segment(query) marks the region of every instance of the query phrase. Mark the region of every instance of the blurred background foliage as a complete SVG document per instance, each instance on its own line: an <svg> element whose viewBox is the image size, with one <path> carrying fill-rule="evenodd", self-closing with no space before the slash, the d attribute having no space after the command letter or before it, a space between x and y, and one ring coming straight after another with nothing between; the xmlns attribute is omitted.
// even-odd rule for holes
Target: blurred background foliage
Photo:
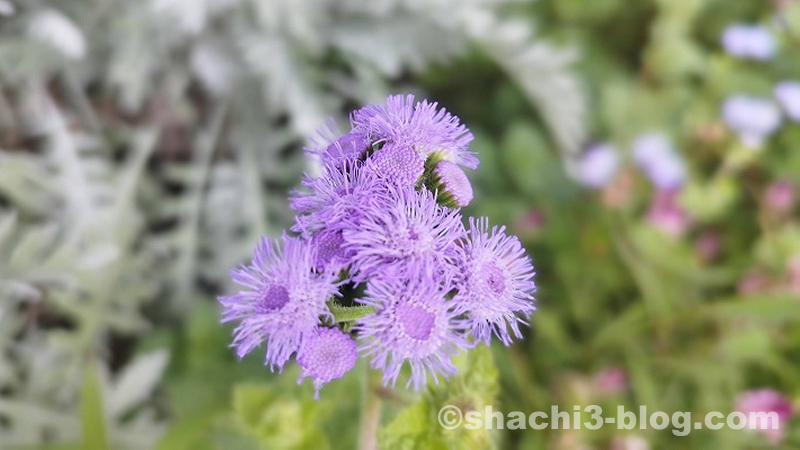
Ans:
<svg viewBox="0 0 800 450"><path fill-rule="evenodd" d="M757 151L746 149L720 116L721 103L735 93L770 97L777 81L800 78L800 4L795 1L662 0L416 1L294 0L0 0L0 448L159 448L163 449L356 448L363 432L375 434L384 448L699 449L756 449L769 445L762 435L732 430L694 430L687 438L656 430L443 430L435 421L440 406L532 412L598 403L607 412L647 405L650 411L731 412L741 391L767 386L800 401L800 226L795 202L779 211L767 196L775 182L800 183L800 125L789 120ZM311 385L296 386L296 370L271 375L256 354L238 363L229 348L231 327L220 325L215 296L228 289L227 269L247 259L259 235L276 235L292 220L285 196L307 167L301 148L329 116L344 125L349 110L393 92L414 92L439 102L473 129L482 166L470 175L477 196L467 213L486 216L522 237L537 267L539 309L524 340L508 348L479 349L459 357L460 374L450 382L421 394L380 389L363 366L325 388L320 402L313 402ZM664 221L650 213L659 194L633 164L631 141L646 132L667 135L688 167L685 185L675 196L677 212ZM731 23L756 23L768 28L778 42L778 55L767 63L737 59L722 51L719 37ZM586 190L576 181L583 150L593 142L609 142L621 150L621 168L603 190ZM795 418L781 447L800 448L800 424ZM362 389L377 389L381 403L362 402Z"/></svg>

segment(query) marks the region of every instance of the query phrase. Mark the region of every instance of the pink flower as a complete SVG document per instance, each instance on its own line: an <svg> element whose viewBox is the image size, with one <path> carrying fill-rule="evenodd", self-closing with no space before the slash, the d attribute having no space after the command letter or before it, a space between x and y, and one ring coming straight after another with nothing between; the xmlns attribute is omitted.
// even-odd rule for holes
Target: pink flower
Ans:
<svg viewBox="0 0 800 450"><path fill-rule="evenodd" d="M795 295L800 296L800 255L796 255L789 260L788 267L788 286L789 292Z"/></svg>
<svg viewBox="0 0 800 450"><path fill-rule="evenodd" d="M722 240L718 232L705 232L698 237L695 243L695 250L702 261L710 261L715 259L719 256L722 244Z"/></svg>
<svg viewBox="0 0 800 450"><path fill-rule="evenodd" d="M543 210L536 208L531 208L526 214L515 221L515 227L518 234L528 236L537 234L544 226L546 222L546 217Z"/></svg>
<svg viewBox="0 0 800 450"><path fill-rule="evenodd" d="M646 440L640 436L633 435L623 438L615 438L612 442L611 446L611 450L650 450L650 446Z"/></svg>
<svg viewBox="0 0 800 450"><path fill-rule="evenodd" d="M776 181L767 188L764 195L764 200L767 207L776 214L783 215L789 213L792 209L796 200L794 184L791 181L785 180Z"/></svg>
<svg viewBox="0 0 800 450"><path fill-rule="evenodd" d="M738 286L738 293L741 295L751 295L767 291L771 287L772 283L767 274L762 269L754 268L749 270L740 280Z"/></svg>
<svg viewBox="0 0 800 450"><path fill-rule="evenodd" d="M665 192L661 192L657 194L650 207L647 214L647 221L668 236L673 237L678 237L684 234L690 226L691 219L677 203L674 193Z"/></svg>
<svg viewBox="0 0 800 450"><path fill-rule="evenodd" d="M793 406L789 399L780 392L769 389L759 389L745 392L736 401L736 410L745 414L746 418L746 429L753 429L758 430L768 438L771 443L776 444L781 442L784 436L787 424L795 413ZM769 413L773 418L767 416L757 417L750 417L756 413ZM755 422L750 423L751 419ZM773 421L777 418L777 422Z"/></svg>
<svg viewBox="0 0 800 450"><path fill-rule="evenodd" d="M626 371L622 367L612 366L603 369L594 376L593 383L597 392L601 394L611 396L616 395L624 391L628 385L628 379Z"/></svg>

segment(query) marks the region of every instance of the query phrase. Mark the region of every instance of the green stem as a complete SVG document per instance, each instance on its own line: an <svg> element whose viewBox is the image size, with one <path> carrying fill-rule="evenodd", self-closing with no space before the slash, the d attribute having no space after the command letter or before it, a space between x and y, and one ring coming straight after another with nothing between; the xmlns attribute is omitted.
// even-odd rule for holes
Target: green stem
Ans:
<svg viewBox="0 0 800 450"><path fill-rule="evenodd" d="M375 376L374 371L370 370L369 365L365 363L363 364L364 372L362 379L362 394L361 417L359 441L359 450L378 450L377 433L380 422L381 408L381 399L377 392L377 387L373 381Z"/></svg>

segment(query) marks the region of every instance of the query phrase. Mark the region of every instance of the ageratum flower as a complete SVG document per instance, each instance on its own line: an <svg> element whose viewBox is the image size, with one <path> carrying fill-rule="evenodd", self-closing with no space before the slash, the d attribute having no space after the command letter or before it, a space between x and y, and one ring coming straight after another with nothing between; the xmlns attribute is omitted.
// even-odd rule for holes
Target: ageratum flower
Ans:
<svg viewBox="0 0 800 450"><path fill-rule="evenodd" d="M776 98L785 111L787 116L794 122L800 122L800 82L794 81L785 81L780 83L775 87L774 92Z"/></svg>
<svg viewBox="0 0 800 450"><path fill-rule="evenodd" d="M392 271L370 280L361 303L376 308L376 313L360 319L354 329L359 333L360 349L366 357L371 357L371 368L383 370L383 381L385 385L395 385L403 365L407 363L411 370L411 376L405 387L413 386L417 391L426 385L428 373L438 385L438 376L449 377L457 372L450 358L461 349L470 347L465 334L466 329L454 302L446 297L450 289L448 280L440 272L420 264L412 264L401 269Z"/></svg>
<svg viewBox="0 0 800 450"><path fill-rule="evenodd" d="M266 364L281 370L286 362L320 323L320 316L331 316L325 303L339 291L334 272L315 272L316 254L304 241L283 235L281 242L271 242L265 237L256 248L251 264L230 271L231 278L244 289L233 295L218 298L223 307L222 322L241 321L234 331L234 340L231 346L235 348L240 359L266 341Z"/></svg>
<svg viewBox="0 0 800 450"><path fill-rule="evenodd" d="M665 191L676 190L682 186L686 178L686 168L684 162L674 149L666 136L659 133L642 134L635 139L632 145L633 159L658 190Z"/></svg>
<svg viewBox="0 0 800 450"><path fill-rule="evenodd" d="M297 363L302 368L298 384L307 377L312 379L315 389L315 399L319 399L320 388L331 381L342 377L355 366L358 354L356 341L338 328L318 327L304 340L297 354Z"/></svg>
<svg viewBox="0 0 800 450"><path fill-rule="evenodd" d="M431 172L430 178L428 181L428 187L432 190L438 192L440 204L455 208L467 206L473 200L473 189L466 174L455 164L449 161L443 160L438 162Z"/></svg>
<svg viewBox="0 0 800 450"><path fill-rule="evenodd" d="M516 338L521 338L520 324L525 324L528 316L536 309L533 294L536 288L533 278L535 273L531 262L517 237L505 235L505 227L488 229L488 219L483 218L476 220L470 217L468 239L460 246L456 260L457 267L455 283L458 292L455 299L468 314L468 323L476 340L482 341L488 345L493 333L506 345L510 345L512 332Z"/></svg>
<svg viewBox="0 0 800 450"><path fill-rule="evenodd" d="M343 236L345 249L353 252L352 267L356 273L355 279L361 281L377 275L390 268L425 263L441 268L446 266L446 259L452 251L455 241L465 235L461 214L457 211L438 205L435 195L424 189L417 190L395 186L388 186L388 193L377 206L364 206L361 217L354 226L348 226L343 229Z"/></svg>
<svg viewBox="0 0 800 450"><path fill-rule="evenodd" d="M339 227L329 227L314 234L309 240L309 245L314 249L316 256L316 263L315 267L317 271L330 270L336 272L340 272L349 266L352 256L352 252L348 251L344 248L344 242L342 234L342 229Z"/></svg>
<svg viewBox="0 0 800 450"><path fill-rule="evenodd" d="M266 364L281 370L294 353L301 371L298 383L309 377L313 382L317 399L322 386L345 375L355 366L360 350L372 367L383 371L383 383L394 386L404 366L409 366L411 375L406 387L423 388L431 375L435 383L457 372L450 358L460 350L473 346L472 338L488 343L494 333L507 346L533 309L533 269L517 238L505 235L504 228L488 230L486 221L472 221L468 236L459 209L472 201L473 189L462 167L476 168L478 159L466 148L473 136L457 118L427 101L415 102L413 96L392 96L382 105L371 105L352 113L350 132L340 136L329 124L306 151L320 159L324 166L320 177L304 176L303 189L291 193L290 204L296 215L292 231L301 235L297 238L284 236L277 244L264 239L257 247L251 263L230 272L233 280L244 288L238 293L220 298L225 322L238 321L232 344L240 358L266 342ZM609 160L600 154L600 168L608 173ZM618 161L612 154L613 171ZM352 329L340 322L354 323Z"/></svg>
<svg viewBox="0 0 800 450"><path fill-rule="evenodd" d="M587 187L597 189L605 187L613 181L620 167L620 157L616 147L609 144L597 144L587 149L578 162L576 170L576 176L579 182Z"/></svg>
<svg viewBox="0 0 800 450"><path fill-rule="evenodd" d="M755 25L735 24L727 27L723 33L722 38L722 45L726 52L733 56L741 58L763 61L771 59L775 54L777 47L775 40L772 36L765 28Z"/></svg>
<svg viewBox="0 0 800 450"><path fill-rule="evenodd" d="M400 146L393 143L388 143L369 157L365 163L366 169L374 172L376 176L396 185L413 188L424 172L424 166L425 162L422 156L410 146Z"/></svg>
<svg viewBox="0 0 800 450"><path fill-rule="evenodd" d="M308 189L301 191L295 191L291 194L290 205L298 214L293 230L307 236L325 228L341 229L344 225L356 221L364 208L379 208L386 190L385 183L378 178L373 171L363 170L363 163L345 163L341 168L330 165L325 167L322 176L314 178L306 176L302 183Z"/></svg>
<svg viewBox="0 0 800 450"><path fill-rule="evenodd" d="M742 95L736 95L727 99L722 106L722 116L728 126L738 134L742 143L751 148L760 148L765 140L778 129L781 123L781 114L777 105L769 99Z"/></svg>
<svg viewBox="0 0 800 450"><path fill-rule="evenodd" d="M370 105L353 112L351 119L353 132L366 134L372 143L377 145L394 144L398 147L411 147L425 159L433 152L441 152L446 159L474 170L478 165L478 158L466 148L473 139L472 133L454 116L438 106L436 102L431 103L426 100L414 103L414 95L396 95L389 97L384 105Z"/></svg>
<svg viewBox="0 0 800 450"><path fill-rule="evenodd" d="M324 166L330 166L338 168L342 168L346 165L351 165L358 161L363 160L370 146L370 142L367 136L363 133L351 132L342 135L336 131L337 129L336 124L331 120L317 131L316 136L312 137L310 146L306 148L306 152L319 158Z"/></svg>

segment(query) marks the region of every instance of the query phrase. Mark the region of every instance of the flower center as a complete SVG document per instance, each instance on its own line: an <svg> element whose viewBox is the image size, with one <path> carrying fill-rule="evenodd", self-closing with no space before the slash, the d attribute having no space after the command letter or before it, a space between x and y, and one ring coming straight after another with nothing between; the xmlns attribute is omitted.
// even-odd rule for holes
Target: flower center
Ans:
<svg viewBox="0 0 800 450"><path fill-rule="evenodd" d="M341 256L342 252L343 237L341 231L334 231L332 232L324 232L319 236L317 252L318 266L323 267L337 256Z"/></svg>
<svg viewBox="0 0 800 450"><path fill-rule="evenodd" d="M435 320L435 314L418 306L404 302L397 305L396 310L396 316L406 335L417 340L426 340L431 334Z"/></svg>
<svg viewBox="0 0 800 450"><path fill-rule="evenodd" d="M259 308L261 312L269 312L277 310L283 307L287 303L289 302L289 294L287 289L279 285L271 285L264 294Z"/></svg>
<svg viewBox="0 0 800 450"><path fill-rule="evenodd" d="M488 262L483 264L480 272L486 288L496 296L500 296L505 290L505 277L501 269L493 262Z"/></svg>

